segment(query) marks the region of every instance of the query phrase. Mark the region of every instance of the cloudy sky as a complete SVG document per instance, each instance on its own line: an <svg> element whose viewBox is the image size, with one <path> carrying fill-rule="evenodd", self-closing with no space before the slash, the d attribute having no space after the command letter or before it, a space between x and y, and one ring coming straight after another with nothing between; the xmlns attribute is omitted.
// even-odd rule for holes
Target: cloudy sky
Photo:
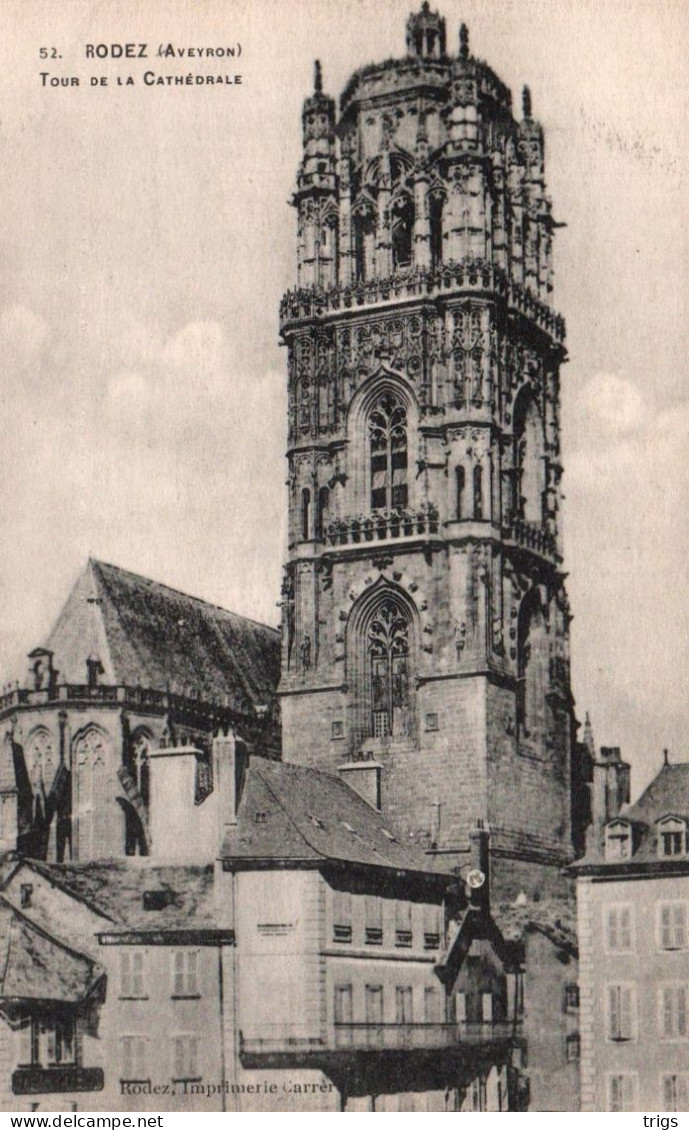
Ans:
<svg viewBox="0 0 689 1130"><path fill-rule="evenodd" d="M300 111L315 57L322 59L326 88L336 96L355 67L402 53L409 0L209 0L201 5L175 0L3 0L0 16L0 178L0 353L2 369L0 673L23 678L25 653L42 640L89 553L274 624L285 538L285 359L276 342L279 295L293 282L294 220L288 201L300 152ZM689 6L682 0L440 0L454 51L460 18L469 24L472 48L518 93L526 81L546 131L548 182L559 220L556 303L567 318L570 361L563 371L567 567L573 612L573 681L579 715L590 710L598 744L621 744L640 787L659 765L664 745L677 760L688 759L689 600L687 313L687 147ZM217 62L155 58L160 43L184 48L241 45L241 57ZM158 75L240 74L241 85L144 86L146 69ZM148 43L149 60L88 60L86 44ZM79 85L52 87L49 77L78 77Z"/></svg>

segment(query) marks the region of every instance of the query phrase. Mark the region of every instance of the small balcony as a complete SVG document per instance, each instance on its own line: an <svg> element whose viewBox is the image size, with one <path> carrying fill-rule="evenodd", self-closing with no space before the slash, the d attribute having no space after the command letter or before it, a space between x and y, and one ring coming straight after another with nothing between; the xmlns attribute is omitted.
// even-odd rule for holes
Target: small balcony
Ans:
<svg viewBox="0 0 689 1130"><path fill-rule="evenodd" d="M503 530L503 536L506 541L511 542L521 548L530 550L542 556L554 559L558 557L555 537L541 525L518 518L514 518Z"/></svg>
<svg viewBox="0 0 689 1130"><path fill-rule="evenodd" d="M64 1065L45 1067L35 1065L19 1067L12 1073L12 1090L15 1095L28 1095L50 1093L64 1093L98 1091L103 1090L104 1084L104 1074L101 1068L93 1067L89 1068L73 1065Z"/></svg>
<svg viewBox="0 0 689 1130"><path fill-rule="evenodd" d="M378 542L396 539L435 535L439 533L439 518L437 510L432 506L426 506L416 511L406 510L375 511L369 515L348 517L332 521L325 532L327 543L333 546L345 546Z"/></svg>

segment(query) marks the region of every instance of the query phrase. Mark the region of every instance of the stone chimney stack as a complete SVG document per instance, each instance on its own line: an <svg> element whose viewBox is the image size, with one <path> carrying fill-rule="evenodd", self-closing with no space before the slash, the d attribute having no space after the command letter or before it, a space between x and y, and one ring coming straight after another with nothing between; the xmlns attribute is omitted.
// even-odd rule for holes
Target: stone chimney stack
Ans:
<svg viewBox="0 0 689 1130"><path fill-rule="evenodd" d="M157 861L169 863L199 863L213 860L217 852L217 836L212 792L204 798L199 796L200 768L205 759L203 751L193 746L152 749L150 757L150 811L151 857Z"/></svg>
<svg viewBox="0 0 689 1130"><path fill-rule="evenodd" d="M381 780L382 764L374 759L373 751L362 751L357 757L337 768L341 778L372 807L379 812L381 808Z"/></svg>

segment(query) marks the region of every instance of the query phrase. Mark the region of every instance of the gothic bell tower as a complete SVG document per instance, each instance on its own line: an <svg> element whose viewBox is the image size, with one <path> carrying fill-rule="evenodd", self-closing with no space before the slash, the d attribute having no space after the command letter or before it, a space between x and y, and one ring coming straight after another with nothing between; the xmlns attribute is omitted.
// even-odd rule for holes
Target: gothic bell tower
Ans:
<svg viewBox="0 0 689 1130"><path fill-rule="evenodd" d="M283 673L281 686L284 759L333 772L352 762L369 762L380 774L382 807L415 839L458 861L478 818L489 824L496 879L505 887L547 882L571 855L570 777L574 719L569 673L569 611L562 568L559 369L565 357L563 320L551 308L553 216L545 185L543 134L525 88L521 119L513 116L511 93L486 64L470 54L467 28L461 27L457 54L447 54L445 21L426 4L407 21L406 57L359 70L350 79L337 107L322 89L320 65L303 111L303 154L293 201L298 216L297 287L281 303L281 335L289 355L289 547L283 587Z"/></svg>

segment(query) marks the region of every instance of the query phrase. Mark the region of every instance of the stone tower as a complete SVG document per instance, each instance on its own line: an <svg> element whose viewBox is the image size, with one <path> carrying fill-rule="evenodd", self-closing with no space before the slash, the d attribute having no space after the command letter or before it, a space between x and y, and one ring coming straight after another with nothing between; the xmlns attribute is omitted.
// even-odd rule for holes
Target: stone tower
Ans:
<svg viewBox="0 0 689 1130"><path fill-rule="evenodd" d="M553 213L544 180L544 136L525 87L520 121L513 116L511 93L488 66L470 53L468 31L462 24L457 53L447 53L445 21L426 4L408 19L405 58L366 67L352 75L337 106L323 91L320 64L303 111L303 154L293 201L298 217L297 286L281 304L281 335L289 354L289 548L283 588L283 758L333 772L352 762L380 788L381 804L410 834L440 853L460 853L478 819L490 825L494 877L503 890L547 884L571 853L571 754L574 720L569 671L569 610L562 568L559 368L565 358L564 322L551 308Z"/></svg>

